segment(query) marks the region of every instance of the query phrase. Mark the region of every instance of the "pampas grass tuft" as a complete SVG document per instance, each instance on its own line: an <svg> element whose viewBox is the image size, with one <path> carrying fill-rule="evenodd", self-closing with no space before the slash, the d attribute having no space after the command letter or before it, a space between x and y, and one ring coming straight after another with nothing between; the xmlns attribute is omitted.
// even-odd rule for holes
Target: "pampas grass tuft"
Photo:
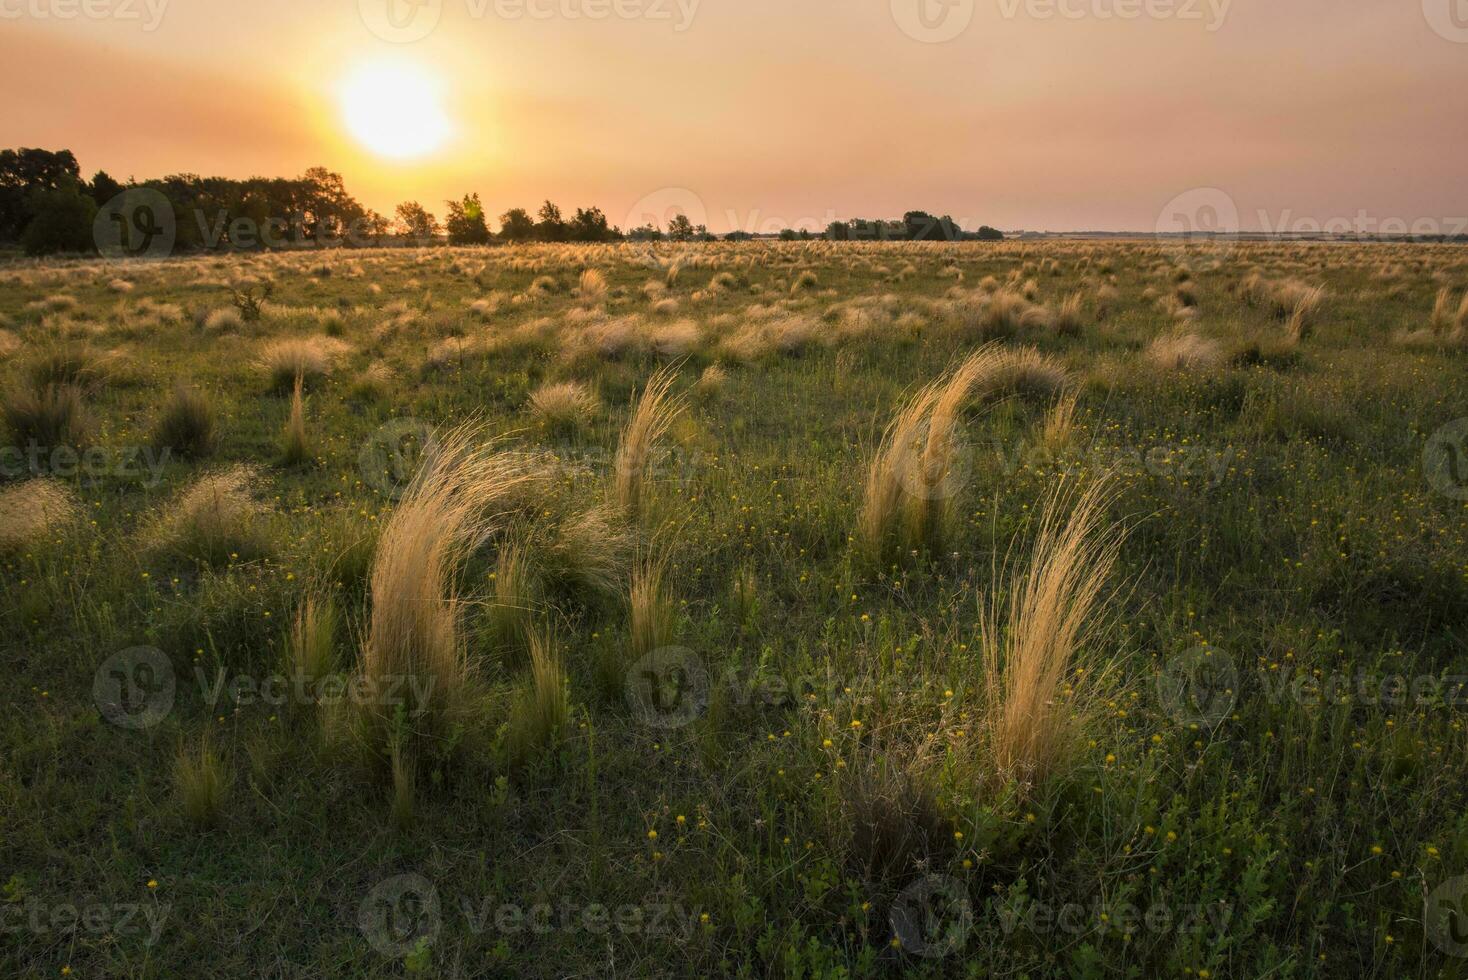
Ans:
<svg viewBox="0 0 1468 980"><path fill-rule="evenodd" d="M633 408L631 417L624 429L615 459L614 489L616 502L623 512L631 518L640 516L645 506L647 471L656 443L664 436L685 408L685 396L672 394L672 388L677 376L676 371L669 367L658 371L649 379Z"/></svg>

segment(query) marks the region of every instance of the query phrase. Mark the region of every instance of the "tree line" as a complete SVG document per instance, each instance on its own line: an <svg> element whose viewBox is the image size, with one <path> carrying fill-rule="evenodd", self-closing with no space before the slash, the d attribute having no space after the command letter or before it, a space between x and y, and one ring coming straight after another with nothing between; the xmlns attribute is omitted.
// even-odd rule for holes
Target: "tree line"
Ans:
<svg viewBox="0 0 1468 980"><path fill-rule="evenodd" d="M681 213L671 216L665 228L653 223L625 231L611 224L600 208L576 208L569 217L547 199L533 216L524 208L511 208L498 217L498 231L491 231L486 210L477 192L446 203L443 222L416 200L398 204L392 219L363 206L346 190L342 176L323 167L310 168L300 178L224 178L185 173L123 184L100 169L87 181L72 151L24 148L0 150L0 243L22 246L29 255L97 252L102 234L111 234L125 255L165 236L166 251L414 244L480 245L524 242L713 241L719 238ZM896 241L1001 239L1003 234L986 226L974 233L962 231L951 218L914 210L900 221L858 220L831 223L824 234L786 229L778 235L783 240ZM756 237L737 230L721 237L728 242Z"/></svg>

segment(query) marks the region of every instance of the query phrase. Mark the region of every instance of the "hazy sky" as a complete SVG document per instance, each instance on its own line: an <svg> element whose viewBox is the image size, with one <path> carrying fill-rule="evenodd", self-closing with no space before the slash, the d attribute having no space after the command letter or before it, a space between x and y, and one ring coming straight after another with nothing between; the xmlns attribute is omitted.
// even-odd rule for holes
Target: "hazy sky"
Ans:
<svg viewBox="0 0 1468 980"><path fill-rule="evenodd" d="M293 176L318 163L341 172L359 200L382 211L413 197L441 215L443 198L478 190L491 214L551 197L564 206L598 204L616 225L681 207L716 231L825 225L830 218L894 216L911 207L950 213L968 227L1153 230L1173 212L1206 215L1234 208L1243 229L1290 227L1304 220L1432 222L1451 232L1468 210L1468 0L228 0L0 0L0 146L70 147L88 175L100 167L120 179L184 171L223 176ZM389 70L411 72L437 85L451 135L439 148L415 159L388 159L348 131L341 106L343 79ZM401 122L387 109L374 123L390 137Z"/></svg>

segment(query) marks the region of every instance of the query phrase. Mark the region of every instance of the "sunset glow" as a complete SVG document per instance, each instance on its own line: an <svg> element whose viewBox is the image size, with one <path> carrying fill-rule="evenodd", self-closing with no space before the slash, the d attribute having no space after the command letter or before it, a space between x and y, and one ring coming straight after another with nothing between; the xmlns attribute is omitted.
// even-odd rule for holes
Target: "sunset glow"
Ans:
<svg viewBox="0 0 1468 980"><path fill-rule="evenodd" d="M343 124L354 138L374 154L391 159L404 159L422 157L440 149L450 137L451 125L442 104L439 85L428 72L410 63L376 62L359 66L341 82L339 98Z"/></svg>
<svg viewBox="0 0 1468 980"><path fill-rule="evenodd" d="M973 13L947 24L948 41L894 15L892 0L810 5L771 0L697 5L688 17L664 21L650 2L641 18L511 17L508 5L411 5L410 34L364 21L356 2L305 7L272 0L248 8L199 0L169 6L155 29L128 20L7 20L0 43L0 115L9 145L69 146L87 168L143 178L178 170L235 177L329 167L370 206L386 211L405 198L437 203L479 189L491 211L551 198L595 204L621 225L640 199L673 187L695 192L714 231L806 224L921 206L1009 229L1153 229L1168 201L1197 188L1220 188L1233 198L1244 229L1343 218L1445 222L1457 213L1468 108L1467 47L1424 16L1420 3L1369 5L1344 16L1330 3L1196 5L1203 19L1032 16L1029 5L935 4L933 10ZM227 30L232 58L215 57L220 30ZM44 107L26 79L47 78Z"/></svg>

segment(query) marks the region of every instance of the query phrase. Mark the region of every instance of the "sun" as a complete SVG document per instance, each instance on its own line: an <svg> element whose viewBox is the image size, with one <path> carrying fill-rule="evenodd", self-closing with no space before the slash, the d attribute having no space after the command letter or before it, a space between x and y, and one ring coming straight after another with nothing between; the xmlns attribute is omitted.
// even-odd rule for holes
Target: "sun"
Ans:
<svg viewBox="0 0 1468 980"><path fill-rule="evenodd" d="M379 156L396 159L408 159L426 156L441 147L450 136L452 127L442 103L441 88L435 76L416 65L404 62L376 62L358 66L342 80L339 89L339 105L345 127L361 145Z"/></svg>

